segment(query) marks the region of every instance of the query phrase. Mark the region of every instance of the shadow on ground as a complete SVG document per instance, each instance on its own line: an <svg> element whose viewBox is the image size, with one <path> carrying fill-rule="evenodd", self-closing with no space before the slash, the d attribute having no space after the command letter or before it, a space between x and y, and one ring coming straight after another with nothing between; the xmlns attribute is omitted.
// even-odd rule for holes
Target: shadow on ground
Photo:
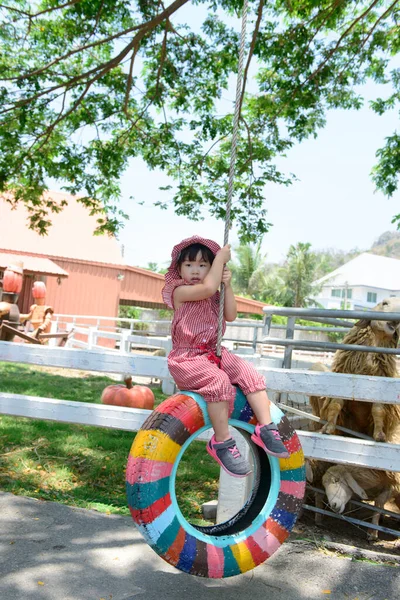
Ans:
<svg viewBox="0 0 400 600"><path fill-rule="evenodd" d="M1 562L0 573L0 600L130 600L144 595L147 600L177 599L191 597L200 600L215 597L214 588L218 589L218 600L250 599L255 600L310 600L324 598L354 600L394 600L400 597L399 567L358 562L322 551L314 546L288 541L265 563L254 570L241 576L220 580L201 579L179 572L160 559L144 542L130 518L71 508L57 503L47 502L0 493Z"/></svg>

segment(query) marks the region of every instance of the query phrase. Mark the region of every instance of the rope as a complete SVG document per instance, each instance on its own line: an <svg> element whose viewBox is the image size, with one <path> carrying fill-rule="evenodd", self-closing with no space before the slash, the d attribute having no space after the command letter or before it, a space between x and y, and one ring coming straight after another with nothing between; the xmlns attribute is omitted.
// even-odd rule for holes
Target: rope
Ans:
<svg viewBox="0 0 400 600"><path fill-rule="evenodd" d="M231 148L230 164L228 186L228 193L226 207L225 227L224 236L224 246L228 243L229 231L231 223L230 219L234 179L234 172L237 153L237 145L241 107L243 67L247 20L248 6L248 0L244 0L242 15L242 20L239 57L236 90L235 108ZM222 328L223 322L225 289L221 282L217 343L216 352L217 356L221 356Z"/></svg>

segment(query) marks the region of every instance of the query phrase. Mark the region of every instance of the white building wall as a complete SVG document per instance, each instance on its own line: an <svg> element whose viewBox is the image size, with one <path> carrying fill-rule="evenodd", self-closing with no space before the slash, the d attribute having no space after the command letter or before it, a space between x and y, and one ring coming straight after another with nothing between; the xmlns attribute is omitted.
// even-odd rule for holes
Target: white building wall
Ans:
<svg viewBox="0 0 400 600"><path fill-rule="evenodd" d="M342 290L346 288L339 286L326 285L322 289L315 297L315 299L323 308L332 309L342 309L346 308L352 310L358 308L365 308L372 309L377 304L386 298L393 296L400 297L400 290L392 290L363 286L348 286L348 290L352 289L351 299L347 298L347 307L344 306L345 297L332 296L332 289L336 290L338 289ZM375 299L368 301L368 293L376 294L376 302Z"/></svg>

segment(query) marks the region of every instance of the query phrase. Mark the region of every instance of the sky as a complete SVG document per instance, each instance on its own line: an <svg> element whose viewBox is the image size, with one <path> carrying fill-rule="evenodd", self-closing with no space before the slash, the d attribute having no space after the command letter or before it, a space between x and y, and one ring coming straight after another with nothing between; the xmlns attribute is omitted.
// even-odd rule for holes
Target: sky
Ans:
<svg viewBox="0 0 400 600"><path fill-rule="evenodd" d="M262 248L269 262L283 262L290 245L299 242L311 242L313 250L329 248L348 250L355 248L368 249L384 231L396 231L396 226L391 223L392 217L400 212L400 195L398 191L390 200L376 191L370 176L371 169L377 161L375 151L384 144L384 138L398 128L398 112L392 111L382 116L375 115L368 107L358 111L329 111L326 127L321 130L317 139L310 139L298 145L276 164L287 173L293 172L299 180L288 187L270 184L265 189L265 205L268 211L267 218L273 225L263 239ZM166 267L173 245L182 239L196 234L223 242L225 223L208 216L203 222L194 222L184 217L175 215L172 208L165 211L151 205L161 197L157 187L170 183L163 173L149 170L141 160L134 160L131 164L122 181L123 199L120 207L131 217L118 237L124 248L124 258L128 264L145 267L150 261ZM233 227L228 240L234 248L239 242ZM132 195L135 201L128 199Z"/></svg>

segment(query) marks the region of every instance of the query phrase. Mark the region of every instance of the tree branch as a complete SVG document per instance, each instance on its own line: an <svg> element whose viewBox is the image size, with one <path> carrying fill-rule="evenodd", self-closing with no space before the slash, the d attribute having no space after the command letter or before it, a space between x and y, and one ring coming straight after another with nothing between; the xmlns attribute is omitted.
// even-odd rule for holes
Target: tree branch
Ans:
<svg viewBox="0 0 400 600"><path fill-rule="evenodd" d="M14 77L6 78L2 78L3 81L17 81L41 74L42 72L77 53L103 44L126 35L131 32L143 29L150 30L154 28L163 21L165 16L166 19L183 5L190 0L175 0L174 4L178 4L177 8L171 11L171 5L161 13L149 21L122 31L97 41L76 48L65 54L60 57L58 57L46 65L34 71ZM84 75L90 75L95 70L91 70ZM97 67L98 68L108 63L103 63L104 64Z"/></svg>
<svg viewBox="0 0 400 600"><path fill-rule="evenodd" d="M135 46L132 52L132 55L130 63L130 67L127 81L125 97L123 109L123 111L129 118L128 111L128 105L131 87L132 83L133 75L133 68L135 60L136 55L138 50L138 46Z"/></svg>
<svg viewBox="0 0 400 600"><path fill-rule="evenodd" d="M351 59L345 64L343 68L338 75L338 79L340 79L344 72L353 61L356 56L364 47L376 28L383 19L389 14L396 4L398 4L398 0L395 0L381 16L377 20L364 39L360 47L356 48ZM360 57L360 61L362 60Z"/></svg>
<svg viewBox="0 0 400 600"><path fill-rule="evenodd" d="M61 5L56 6L45 9L34 14L11 7L6 5L0 4L0 8L3 8L20 14L30 19L30 20L37 17L42 15L48 13L65 8L69 6L72 6L80 2L82 0L72 0Z"/></svg>
<svg viewBox="0 0 400 600"><path fill-rule="evenodd" d="M295 98L300 90L310 81L315 78L317 74L321 71L323 67L332 57L335 54L344 38L350 33L357 23L365 17L373 8L381 0L374 0L374 2L360 15L354 20L340 37L333 48L329 52L325 58L311 74L298 86L294 89L290 96L290 99L276 112L275 118L279 117L282 113L285 108L289 105L289 102Z"/></svg>
<svg viewBox="0 0 400 600"><path fill-rule="evenodd" d="M167 9L140 27L140 31L134 36L129 44L116 56L105 63L98 65L94 68L82 74L76 76L66 81L42 91L28 98L15 102L8 108L0 112L2 114L12 111L14 108L24 106L45 95L63 87L71 87L76 83L100 70L103 75L117 66L129 53L151 30L155 28L190 0L175 0ZM92 82L99 78L95 77Z"/></svg>
<svg viewBox="0 0 400 600"><path fill-rule="evenodd" d="M77 53L109 42L113 40L121 37L133 31L137 31L146 26L148 22L140 25L138 25L118 33L85 45L78 47L48 63L39 69L30 72L16 77L6 78L1 79L4 81L18 81L26 79L30 77L38 75L45 71L56 64L72 56Z"/></svg>
<svg viewBox="0 0 400 600"><path fill-rule="evenodd" d="M251 173L254 178L255 178L253 161L253 149L251 135L250 129L244 117L241 115L241 119L245 125L245 126L247 133L249 149L249 156L242 168L241 171L244 172L246 168L249 163L251 164Z"/></svg>
<svg viewBox="0 0 400 600"><path fill-rule="evenodd" d="M245 90L248 73L255 46L257 37L260 27L265 0L260 0L260 2L257 11L257 18L255 26L253 33L246 65L244 71L241 96L240 98L239 111L240 114L244 97Z"/></svg>
<svg viewBox="0 0 400 600"><path fill-rule="evenodd" d="M161 50L160 61L159 66L157 71L155 95L157 93L160 81L160 79L165 60L167 51L167 45L168 27L169 19L167 19L164 34Z"/></svg>
<svg viewBox="0 0 400 600"><path fill-rule="evenodd" d="M101 15L103 11L105 0L101 0L101 3L99 9L95 18L95 23L93 29L91 33L86 39L87 42L94 34L96 30L100 20Z"/></svg>
<svg viewBox="0 0 400 600"><path fill-rule="evenodd" d="M329 18L333 13L345 0L335 0L335 2L331 5L316 15L309 23L309 24L313 23L311 22L316 19L324 13L325 13L331 8L330 12L328 14L321 22L317 28L314 34L310 39L306 50L308 50L312 42L318 34Z"/></svg>
<svg viewBox="0 0 400 600"><path fill-rule="evenodd" d="M316 70L306 79L304 83L306 83L315 77L322 69L325 65L332 57L335 54L344 38L352 31L357 23L361 20L372 10L374 6L380 2L380 0L374 0L370 6L360 15L356 18L340 37L333 48L329 51L326 57L320 64Z"/></svg>

